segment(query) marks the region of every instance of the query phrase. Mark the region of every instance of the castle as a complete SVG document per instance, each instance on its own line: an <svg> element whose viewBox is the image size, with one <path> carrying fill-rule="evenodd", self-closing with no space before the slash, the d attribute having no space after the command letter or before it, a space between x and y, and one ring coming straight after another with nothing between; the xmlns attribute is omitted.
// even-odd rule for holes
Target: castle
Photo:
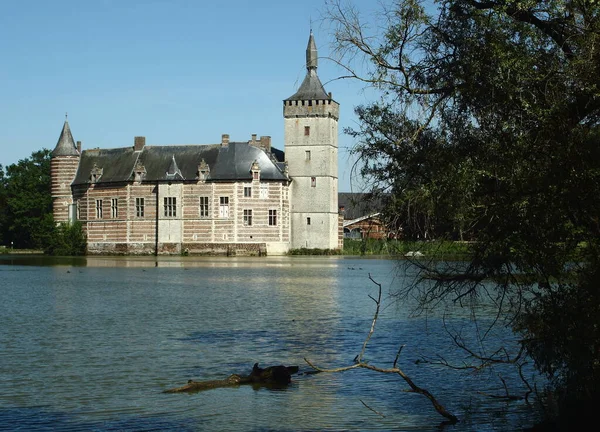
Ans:
<svg viewBox="0 0 600 432"><path fill-rule="evenodd" d="M282 254L292 249L306 248L337 249L343 246L343 219L338 213L338 130L339 104L326 92L317 74L317 48L311 31L306 52L307 74L297 92L283 101L285 153L271 146L271 137L253 135L249 141L231 142L228 135L223 133L220 144L153 146L145 144L145 137L135 137L132 147L82 150L80 141L75 144L67 119L51 157L51 189L54 219L58 223L81 222L88 240L88 253L157 254Z"/></svg>

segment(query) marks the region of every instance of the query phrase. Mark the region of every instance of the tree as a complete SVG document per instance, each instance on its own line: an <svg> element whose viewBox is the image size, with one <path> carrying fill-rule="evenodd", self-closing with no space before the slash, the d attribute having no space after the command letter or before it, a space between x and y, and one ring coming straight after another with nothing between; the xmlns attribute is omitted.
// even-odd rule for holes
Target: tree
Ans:
<svg viewBox="0 0 600 432"><path fill-rule="evenodd" d="M6 170L6 177L3 181L6 204L5 209L6 213L5 230L6 241L13 242L15 248L31 248L42 249L47 242L54 225L52 217L52 202L50 190L50 162L51 154L48 149L33 152L30 158L24 159L15 164L9 165Z"/></svg>
<svg viewBox="0 0 600 432"><path fill-rule="evenodd" d="M372 35L354 7L336 1L328 3L328 15L335 28L336 60L346 71L343 77L359 80L380 90L381 100L356 108L360 127L348 132L358 140L355 152L361 160L361 174L370 180L374 190L390 194L387 216L401 221L415 233L450 238L473 237L472 259L465 266L453 269L422 265L434 284L414 284L410 294L419 293L423 306L447 297L458 301L488 296L497 304L499 321L521 333L523 346L539 368L553 380L564 413L576 407L581 415L600 395L600 296L595 282L600 274L600 145L600 3L587 0L442 0L431 4L418 0L399 0L383 11L384 30ZM485 289L482 280L495 281L494 292Z"/></svg>
<svg viewBox="0 0 600 432"><path fill-rule="evenodd" d="M81 222L77 221L71 224L67 224L53 225L53 227L44 246L44 252L49 255L68 256L74 256L85 255L87 250L87 240Z"/></svg>
<svg viewBox="0 0 600 432"><path fill-rule="evenodd" d="M0 163L0 245L4 244L7 216L6 192L5 188L5 184L4 169Z"/></svg>

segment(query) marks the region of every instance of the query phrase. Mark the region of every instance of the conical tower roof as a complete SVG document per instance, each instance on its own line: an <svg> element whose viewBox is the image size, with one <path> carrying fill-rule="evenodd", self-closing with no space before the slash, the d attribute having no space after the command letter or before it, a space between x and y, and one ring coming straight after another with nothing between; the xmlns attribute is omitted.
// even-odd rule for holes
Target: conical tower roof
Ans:
<svg viewBox="0 0 600 432"><path fill-rule="evenodd" d="M311 30L306 51L306 62L307 74L297 92L285 100L325 100L329 98L317 74L318 60L318 54L312 31Z"/></svg>
<svg viewBox="0 0 600 432"><path fill-rule="evenodd" d="M65 120L61 133L56 146L53 151L52 154L53 157L60 156L79 156L79 153L77 149L67 120Z"/></svg>

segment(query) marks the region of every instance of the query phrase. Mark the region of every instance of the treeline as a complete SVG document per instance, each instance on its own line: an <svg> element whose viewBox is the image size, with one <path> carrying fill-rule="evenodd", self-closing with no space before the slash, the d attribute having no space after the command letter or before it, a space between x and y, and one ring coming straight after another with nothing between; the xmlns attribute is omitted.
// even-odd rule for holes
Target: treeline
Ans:
<svg viewBox="0 0 600 432"><path fill-rule="evenodd" d="M516 333L523 349L552 384L552 397L544 401L559 430L572 430L572 418L593 420L600 395L600 151L600 3L591 1L438 1L435 8L420 0L389 2L381 13L385 18L381 26L373 26L343 0L329 2L328 17L333 27L335 60L344 66L344 75L371 84L381 96L356 109L357 125L345 131L355 138L356 167L366 184L386 199L383 215L387 223L401 228L405 238L422 238L474 240L467 265L442 272L433 264L418 274L431 275L434 283L425 287L415 283L408 288L399 287L399 295L418 297L423 308L445 300L490 298L497 307L495 325L506 325ZM490 291L484 281L495 281L494 290Z"/></svg>
<svg viewBox="0 0 600 432"><path fill-rule="evenodd" d="M52 206L50 172L50 164L51 154L50 150L45 149L32 153L31 157L19 161L6 167L0 166L0 244L9 249L24 249L43 250L46 254L61 255L81 255L86 253L86 240L81 226L78 222L70 225L63 224L57 227L52 215Z"/></svg>

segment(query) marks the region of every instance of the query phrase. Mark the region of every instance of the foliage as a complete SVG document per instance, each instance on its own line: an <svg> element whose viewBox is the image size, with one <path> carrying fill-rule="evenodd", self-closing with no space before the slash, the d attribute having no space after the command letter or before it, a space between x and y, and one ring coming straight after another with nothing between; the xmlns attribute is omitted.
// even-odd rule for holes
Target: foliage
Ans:
<svg viewBox="0 0 600 432"><path fill-rule="evenodd" d="M87 250L87 241L81 222L78 221L71 224L62 224L55 226L51 232L49 240L45 246L44 251L47 254L61 256L76 256L85 255Z"/></svg>
<svg viewBox="0 0 600 432"><path fill-rule="evenodd" d="M33 153L30 158L24 159L6 168L6 176L0 165L0 230L6 243L17 249L42 249L47 253L55 255L81 255L86 253L86 239L80 223L56 226L52 214L52 207L50 175L50 166L51 152L45 149Z"/></svg>
<svg viewBox="0 0 600 432"><path fill-rule="evenodd" d="M464 242L442 241L417 241L386 239L344 239L344 244L343 255L377 255L404 256L413 252L419 252L428 258L445 259L452 259L468 257L470 248L469 243Z"/></svg>
<svg viewBox="0 0 600 432"><path fill-rule="evenodd" d="M371 181L372 190L389 194L386 216L390 222L402 225L409 238L477 239L469 264L437 277L438 284L414 287L429 302L445 297L476 299L487 294L497 304L499 316L523 335L523 345L540 370L549 374L560 393L563 410L582 405L572 400L593 400L600 385L598 361L600 302L597 289L600 243L600 62L600 3L582 0L480 0L438 1L433 5L417 0L394 1L378 21L387 26L379 34L370 34L354 8L337 2L329 3L329 15L334 25L339 63L348 73L343 77L361 80L381 91L381 100L356 108L360 127L347 131L358 140L355 153L360 159L360 173ZM498 281L495 293L481 291L483 278ZM570 259L579 256L576 266Z"/></svg>
<svg viewBox="0 0 600 432"><path fill-rule="evenodd" d="M7 222L7 214L6 193L4 173L3 167L0 163L0 245L4 244L4 233Z"/></svg>
<svg viewBox="0 0 600 432"><path fill-rule="evenodd" d="M1 217L3 238L6 244L13 243L15 248L21 248L42 249L48 240L53 226L52 215L52 203L50 191L50 151L46 149L32 153L31 157L20 161L7 167L5 176L0 177L2 181L2 198L5 200Z"/></svg>

